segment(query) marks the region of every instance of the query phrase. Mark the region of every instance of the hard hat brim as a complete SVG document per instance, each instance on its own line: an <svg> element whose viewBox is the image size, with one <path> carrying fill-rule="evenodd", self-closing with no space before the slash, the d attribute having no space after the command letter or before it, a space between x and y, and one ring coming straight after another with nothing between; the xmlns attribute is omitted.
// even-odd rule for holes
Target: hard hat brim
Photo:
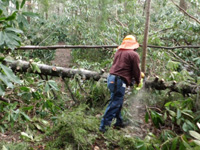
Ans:
<svg viewBox="0 0 200 150"><path fill-rule="evenodd" d="M139 47L139 43L137 42L127 41L123 41L122 44L117 48L120 49L137 49Z"/></svg>

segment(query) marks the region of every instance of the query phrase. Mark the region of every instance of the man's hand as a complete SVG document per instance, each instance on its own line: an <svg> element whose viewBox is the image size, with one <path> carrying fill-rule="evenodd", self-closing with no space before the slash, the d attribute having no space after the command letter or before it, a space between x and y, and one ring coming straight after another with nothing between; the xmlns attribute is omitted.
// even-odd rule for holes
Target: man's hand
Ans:
<svg viewBox="0 0 200 150"><path fill-rule="evenodd" d="M141 78L143 78L144 80L145 76L145 75L142 71L141 74Z"/></svg>

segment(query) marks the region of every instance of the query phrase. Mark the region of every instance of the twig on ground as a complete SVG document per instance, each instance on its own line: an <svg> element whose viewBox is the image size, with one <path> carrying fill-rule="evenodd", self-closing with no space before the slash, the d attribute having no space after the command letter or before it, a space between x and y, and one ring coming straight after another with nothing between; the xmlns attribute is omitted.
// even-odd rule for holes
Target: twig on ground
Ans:
<svg viewBox="0 0 200 150"><path fill-rule="evenodd" d="M75 103L76 105L78 102L74 96L68 84L68 80L65 80L65 78L62 78L65 83L65 84L67 88L70 93L71 97Z"/></svg>
<svg viewBox="0 0 200 150"><path fill-rule="evenodd" d="M88 94L82 87L79 79L77 77L76 80L79 86L80 90L84 92L84 93L88 95Z"/></svg>

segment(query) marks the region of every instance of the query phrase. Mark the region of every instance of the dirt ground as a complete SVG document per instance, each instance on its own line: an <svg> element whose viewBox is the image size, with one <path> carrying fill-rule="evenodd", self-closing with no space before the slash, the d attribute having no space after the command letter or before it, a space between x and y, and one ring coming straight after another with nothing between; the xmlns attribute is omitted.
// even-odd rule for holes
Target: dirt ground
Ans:
<svg viewBox="0 0 200 150"><path fill-rule="evenodd" d="M57 49L55 53L55 57L53 61L52 62L51 61L52 65L63 67L70 67L71 57L71 50L69 49ZM65 45L65 43L61 42L59 43L57 44L59 45Z"/></svg>

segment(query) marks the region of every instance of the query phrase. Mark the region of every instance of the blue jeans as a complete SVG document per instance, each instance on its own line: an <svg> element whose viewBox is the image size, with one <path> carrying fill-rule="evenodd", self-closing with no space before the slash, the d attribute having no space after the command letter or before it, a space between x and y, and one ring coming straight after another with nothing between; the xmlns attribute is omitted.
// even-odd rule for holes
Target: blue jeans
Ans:
<svg viewBox="0 0 200 150"><path fill-rule="evenodd" d="M104 130L106 126L110 126L113 118L116 118L116 122L115 124L116 126L122 124L123 120L122 121L121 111L123 103L124 96L125 92L126 85L125 82L118 77L114 75L109 75L107 80L107 84L111 94L110 101L110 102L107 107L105 111L104 115L101 121L100 128L100 130Z"/></svg>

